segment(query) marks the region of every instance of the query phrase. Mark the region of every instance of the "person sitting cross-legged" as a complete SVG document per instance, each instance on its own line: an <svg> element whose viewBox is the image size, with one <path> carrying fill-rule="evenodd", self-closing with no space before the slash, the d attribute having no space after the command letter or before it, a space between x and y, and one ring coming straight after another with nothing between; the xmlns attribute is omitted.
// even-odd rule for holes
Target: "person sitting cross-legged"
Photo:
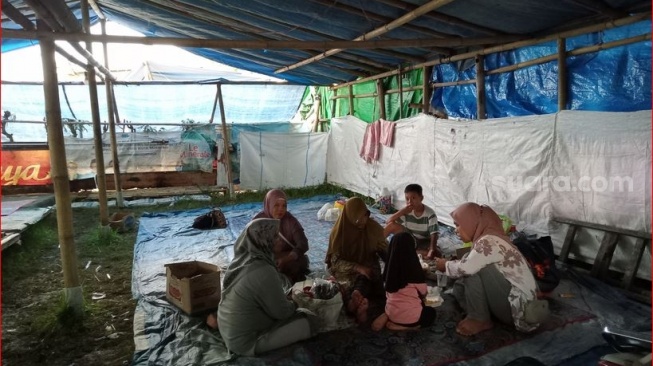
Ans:
<svg viewBox="0 0 653 366"><path fill-rule="evenodd" d="M454 278L460 278L454 285L453 294L467 315L458 323L456 331L460 334L468 336L493 328L493 318L505 324L513 324L517 330L527 332L536 329L540 324L527 323L525 310L528 303L536 299L536 282L526 260L504 232L501 220L490 207L469 202L461 205L451 213L456 229L456 233L463 242L473 242L473 249L460 260L447 260L439 258L435 260L437 269Z"/></svg>

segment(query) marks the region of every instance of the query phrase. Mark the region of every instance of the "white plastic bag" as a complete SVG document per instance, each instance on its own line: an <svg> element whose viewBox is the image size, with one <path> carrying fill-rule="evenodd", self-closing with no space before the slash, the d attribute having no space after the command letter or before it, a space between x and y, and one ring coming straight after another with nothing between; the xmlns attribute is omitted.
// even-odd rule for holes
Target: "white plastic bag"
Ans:
<svg viewBox="0 0 653 366"><path fill-rule="evenodd" d="M332 203L327 203L321 207L317 214L317 219L320 220L326 220L326 215L328 210L333 208L334 207Z"/></svg>
<svg viewBox="0 0 653 366"><path fill-rule="evenodd" d="M341 212L341 210L337 208L331 208L329 209L328 209L325 216L325 220L328 221L333 222L337 221L338 218Z"/></svg>
<svg viewBox="0 0 653 366"><path fill-rule="evenodd" d="M319 333L339 328L338 320L340 316L343 303L341 292L337 292L336 295L329 299L314 299L304 292L304 288L313 285L312 280L307 280L305 281L295 283L292 289L292 299L299 307L308 309L309 310L316 314L319 319L320 326Z"/></svg>

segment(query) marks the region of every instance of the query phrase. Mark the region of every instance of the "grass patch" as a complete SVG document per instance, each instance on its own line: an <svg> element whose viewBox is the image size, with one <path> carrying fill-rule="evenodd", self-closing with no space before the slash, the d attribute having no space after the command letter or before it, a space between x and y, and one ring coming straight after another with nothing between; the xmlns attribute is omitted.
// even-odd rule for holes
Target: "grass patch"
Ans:
<svg viewBox="0 0 653 366"><path fill-rule="evenodd" d="M73 209L73 231L79 280L82 287L84 302L83 314L76 314L65 304L63 276L57 231L56 215L52 214L22 234L22 246L14 245L2 254L2 286L3 331L3 363L38 365L44 364L61 365L122 365L127 364L134 351L133 326L133 315L136 304L131 293L133 255L138 229L123 234L100 228L99 207ZM119 211L131 212L137 220L146 212L163 212L255 202L261 204L267 190L242 192L230 197L223 195L211 195L211 201L199 201L183 198L175 202L151 206L130 207ZM291 200L325 194L348 197L359 196L369 203L373 200L334 185L325 184L312 187L283 189ZM118 209L110 206L109 215Z"/></svg>
<svg viewBox="0 0 653 366"><path fill-rule="evenodd" d="M103 248L105 248L117 246L121 246L127 243L127 241L125 237L108 227L97 226L97 227L89 231L82 236L81 240L84 242L85 246Z"/></svg>
<svg viewBox="0 0 653 366"><path fill-rule="evenodd" d="M82 331L84 330L84 320L90 316L91 312L91 307L84 301L82 312L78 313L71 307L66 304L63 292L59 292L56 301L46 303L36 315L32 324L32 330L42 335L65 334Z"/></svg>
<svg viewBox="0 0 653 366"><path fill-rule="evenodd" d="M35 265L39 263L44 255L52 250L52 248L57 247L59 242L56 224L56 219L52 214L43 220L31 226L21 234L21 245L16 245L2 254L2 272L3 280L9 280L28 275L32 272Z"/></svg>
<svg viewBox="0 0 653 366"><path fill-rule="evenodd" d="M319 195L341 195L347 197L353 197L355 196L363 198L368 203L374 203L373 199L332 184L324 183L324 184L299 188L281 188L286 194L289 199L307 198ZM263 201L268 190L254 191L245 191L239 192L232 197L218 193L211 193L211 204L217 206L224 205L228 205L240 203L263 202Z"/></svg>

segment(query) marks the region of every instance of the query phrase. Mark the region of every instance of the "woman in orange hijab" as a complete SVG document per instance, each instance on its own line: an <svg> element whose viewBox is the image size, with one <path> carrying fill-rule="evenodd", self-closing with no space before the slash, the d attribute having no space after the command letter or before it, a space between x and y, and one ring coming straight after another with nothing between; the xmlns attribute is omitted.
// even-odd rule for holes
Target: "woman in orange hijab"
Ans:
<svg viewBox="0 0 653 366"><path fill-rule="evenodd" d="M525 311L527 304L536 298L536 283L526 260L504 232L501 220L490 207L469 202L458 207L451 213L456 229L456 233L463 242L473 242L473 247L467 256L459 260L450 261L440 258L436 259L436 268L452 278L463 278L454 285L454 295L468 315L457 326L457 332L463 335L473 335L492 328L494 319L506 324L513 324L517 330L525 332L534 330L539 324L526 322Z"/></svg>
<svg viewBox="0 0 653 366"><path fill-rule="evenodd" d="M366 324L368 319L373 319L383 313L385 304L385 293L382 280L379 259L385 260L387 245L383 232L383 227L370 217L370 212L361 198L353 197L347 201L331 232L325 262L329 271L338 281L347 285L348 292L351 291L351 297L348 303L348 310L356 314L357 322Z"/></svg>

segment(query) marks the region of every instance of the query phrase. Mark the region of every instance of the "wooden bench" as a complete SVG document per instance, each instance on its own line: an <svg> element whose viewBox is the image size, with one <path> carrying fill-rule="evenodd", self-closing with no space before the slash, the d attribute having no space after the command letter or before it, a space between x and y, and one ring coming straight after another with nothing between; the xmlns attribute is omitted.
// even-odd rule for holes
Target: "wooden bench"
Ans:
<svg viewBox="0 0 653 366"><path fill-rule="evenodd" d="M625 270L621 285L624 289L630 289L640 264L642 256L647 244L651 241L651 233L611 227L603 225L584 222L576 220L563 218L554 218L553 221L568 225L568 228L558 259L564 262L568 261L569 253L574 241L578 228L585 228L592 229L604 232L599 249L596 255L591 271L591 275L600 278L605 278L609 268L617 244L621 236L627 236L636 238L635 244L630 250L628 266Z"/></svg>

